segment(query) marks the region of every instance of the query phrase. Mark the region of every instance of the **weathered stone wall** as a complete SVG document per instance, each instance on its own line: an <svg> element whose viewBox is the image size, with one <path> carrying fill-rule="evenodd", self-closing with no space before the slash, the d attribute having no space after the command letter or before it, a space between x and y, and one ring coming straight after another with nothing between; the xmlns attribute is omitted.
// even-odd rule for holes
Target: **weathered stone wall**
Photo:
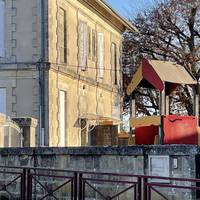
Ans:
<svg viewBox="0 0 200 200"><path fill-rule="evenodd" d="M198 149L196 146L184 145L166 145L164 146L140 146L118 147L86 147L58 148L4 148L0 149L0 161L1 165L16 166L43 167L57 168L61 169L82 170L106 172L130 173L139 174L144 174L148 175L148 156L153 155L169 155L170 161L170 177L195 178L196 174L195 161L195 157L198 153ZM178 165L177 169L173 169L173 158L178 158Z"/></svg>
<svg viewBox="0 0 200 200"><path fill-rule="evenodd" d="M147 146L113 147L96 147L74 148L27 148L19 149L15 148L11 149L0 149L0 161L1 165L18 166L29 166L36 167L55 168L77 170L81 170L101 172L134 173L132 174L148 175L148 157L151 155L169 155L169 161L170 175L171 177L192 178L196 178L196 156L200 150L196 146L180 145L173 145L165 146ZM159 191L164 193L170 199L194 199L190 190L185 191L181 190L172 190L160 189ZM128 200L132 193L128 192L124 198ZM178 163L175 169L173 158L177 159ZM178 198L173 198L174 194L176 194ZM183 185L187 185L189 183L182 183ZM88 191L88 196L92 193ZM159 199L157 196L153 199Z"/></svg>

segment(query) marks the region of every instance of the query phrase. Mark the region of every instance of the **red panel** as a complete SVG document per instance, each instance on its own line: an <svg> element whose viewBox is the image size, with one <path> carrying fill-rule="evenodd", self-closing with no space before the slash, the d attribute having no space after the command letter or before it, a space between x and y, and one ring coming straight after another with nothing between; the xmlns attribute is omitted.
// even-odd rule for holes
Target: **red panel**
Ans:
<svg viewBox="0 0 200 200"><path fill-rule="evenodd" d="M163 121L164 139L164 144L190 144L197 145L198 143L197 124L197 118L193 116L183 116L169 115L163 117Z"/></svg>
<svg viewBox="0 0 200 200"><path fill-rule="evenodd" d="M164 88L164 85L162 81L156 72L153 68L149 63L147 59L142 59L142 66L143 78L145 79L152 85L157 89L159 89L161 92Z"/></svg>
<svg viewBox="0 0 200 200"><path fill-rule="evenodd" d="M158 128L159 127L151 125L153 126L137 127L135 129L135 143L136 145L140 145L144 144L145 145L149 145L154 144L154 140L156 135L158 135Z"/></svg>

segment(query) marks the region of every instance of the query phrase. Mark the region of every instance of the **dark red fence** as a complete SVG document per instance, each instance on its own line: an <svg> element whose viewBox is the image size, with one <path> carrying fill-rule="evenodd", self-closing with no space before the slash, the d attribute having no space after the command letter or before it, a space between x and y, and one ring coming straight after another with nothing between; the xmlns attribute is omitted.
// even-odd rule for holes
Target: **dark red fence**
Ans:
<svg viewBox="0 0 200 200"><path fill-rule="evenodd" d="M144 176L129 174L109 173L89 172L65 170L38 168L14 167L0 166L0 198L9 199L13 199L30 200L35 199L39 200L48 199L60 199L83 200L95 199L112 200L116 199L139 200L147 200L162 199L166 200L177 199L198 199L198 191L200 191L200 179L176 178L149 176Z"/></svg>

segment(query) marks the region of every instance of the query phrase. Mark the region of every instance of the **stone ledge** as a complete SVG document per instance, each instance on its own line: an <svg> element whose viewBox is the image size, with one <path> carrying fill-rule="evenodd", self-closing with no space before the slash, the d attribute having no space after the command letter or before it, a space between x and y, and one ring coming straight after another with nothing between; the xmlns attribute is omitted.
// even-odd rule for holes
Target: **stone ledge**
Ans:
<svg viewBox="0 0 200 200"><path fill-rule="evenodd" d="M47 156L50 155L62 155L83 156L95 156L108 155L135 156L156 155L168 155L183 156L187 155L194 156L200 153L200 149L198 146L190 145L154 145L150 146L138 146L116 147L71 147L67 148L51 147L47 147L25 148L0 148L0 155L24 155L24 154L32 156L41 155Z"/></svg>

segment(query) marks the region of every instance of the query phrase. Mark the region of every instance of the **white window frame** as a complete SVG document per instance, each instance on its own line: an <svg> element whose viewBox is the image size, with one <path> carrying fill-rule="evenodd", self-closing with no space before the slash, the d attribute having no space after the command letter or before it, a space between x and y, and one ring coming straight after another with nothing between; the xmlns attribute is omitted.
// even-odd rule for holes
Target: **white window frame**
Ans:
<svg viewBox="0 0 200 200"><path fill-rule="evenodd" d="M104 79L102 78L104 78L105 62L105 43L104 34L99 32L98 34L97 32L97 64L98 78Z"/></svg>
<svg viewBox="0 0 200 200"><path fill-rule="evenodd" d="M66 145L67 132L66 134L67 127L67 95L66 91L62 90L59 90L59 147L65 147Z"/></svg>
<svg viewBox="0 0 200 200"><path fill-rule="evenodd" d="M88 55L88 26L86 22L80 20L79 22L78 29L78 58L79 66L83 72L84 71L87 69Z"/></svg>

